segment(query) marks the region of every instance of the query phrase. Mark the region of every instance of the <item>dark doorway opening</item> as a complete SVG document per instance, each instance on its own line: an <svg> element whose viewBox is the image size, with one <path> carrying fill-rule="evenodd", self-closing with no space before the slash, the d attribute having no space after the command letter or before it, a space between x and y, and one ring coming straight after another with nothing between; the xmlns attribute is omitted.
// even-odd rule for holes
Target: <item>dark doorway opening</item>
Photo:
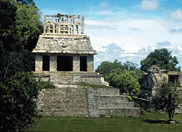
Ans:
<svg viewBox="0 0 182 132"><path fill-rule="evenodd" d="M73 56L58 56L57 59L57 71L72 71L73 69Z"/></svg>
<svg viewBox="0 0 182 132"><path fill-rule="evenodd" d="M80 56L80 71L87 71L87 56Z"/></svg>
<svg viewBox="0 0 182 132"><path fill-rule="evenodd" d="M48 56L43 56L43 71L49 71L49 67L50 69L49 65L50 57Z"/></svg>
<svg viewBox="0 0 182 132"><path fill-rule="evenodd" d="M176 76L174 75L172 76L171 74L169 77L169 82L175 84L177 84L179 76L177 74Z"/></svg>

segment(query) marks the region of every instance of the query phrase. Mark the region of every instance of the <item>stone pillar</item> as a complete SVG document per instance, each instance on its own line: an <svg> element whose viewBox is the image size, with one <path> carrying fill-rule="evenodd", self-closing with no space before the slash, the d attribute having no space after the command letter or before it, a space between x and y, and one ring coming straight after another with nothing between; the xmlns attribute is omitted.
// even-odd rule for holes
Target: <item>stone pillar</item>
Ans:
<svg viewBox="0 0 182 132"><path fill-rule="evenodd" d="M50 71L57 71L57 56L50 56Z"/></svg>
<svg viewBox="0 0 182 132"><path fill-rule="evenodd" d="M42 72L43 62L43 56L39 55L36 55L35 58L35 72Z"/></svg>
<svg viewBox="0 0 182 132"><path fill-rule="evenodd" d="M182 85L182 73L180 73L179 78L179 83L181 87Z"/></svg>
<svg viewBox="0 0 182 132"><path fill-rule="evenodd" d="M92 55L88 55L87 58L87 71L90 72L94 72L94 56Z"/></svg>
<svg viewBox="0 0 182 132"><path fill-rule="evenodd" d="M78 56L73 56L73 71L76 72L80 72L80 56L76 55Z"/></svg>

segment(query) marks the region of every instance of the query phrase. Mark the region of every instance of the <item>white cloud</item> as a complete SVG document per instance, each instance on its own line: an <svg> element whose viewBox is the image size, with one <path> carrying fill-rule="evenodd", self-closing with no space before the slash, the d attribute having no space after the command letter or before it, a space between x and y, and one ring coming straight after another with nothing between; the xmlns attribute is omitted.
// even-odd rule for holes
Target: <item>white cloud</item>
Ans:
<svg viewBox="0 0 182 132"><path fill-rule="evenodd" d="M172 44L170 45L165 43L165 45L160 44L160 48L163 48L167 46L171 48L181 45L182 40L181 35L182 34L175 34L170 32L170 30L175 24L176 26L176 22L170 23L172 22L167 20L149 19L135 19L129 18L131 19L119 19L114 21L114 24L112 21L108 20L102 20L92 19L86 20L86 26L85 30L87 35L90 36L91 41L93 46L96 50L98 50L103 46L105 46L111 43L115 43L116 44L123 49L128 53L137 53L140 49L148 47L154 48L159 48L159 42L169 42ZM136 30L130 30L132 29L138 29ZM179 26L182 25L178 23ZM94 29L93 27L94 24Z"/></svg>
<svg viewBox="0 0 182 132"><path fill-rule="evenodd" d="M118 20L117 22L113 23L111 21L103 20L88 20L86 21L87 27L95 25L96 26L97 24L97 28L88 28L86 29L86 33L90 36L92 43L97 49L103 45L107 45L111 43L115 43L119 46L121 47L128 52L137 52L139 49L144 47L153 45L157 43L157 42L164 41L163 39L168 38L169 38L168 33L169 35L168 29L165 28L158 20L138 19L128 19L124 20ZM130 30L132 29L137 29L137 32L136 30L132 31ZM101 27L103 28L98 28Z"/></svg>
<svg viewBox="0 0 182 132"><path fill-rule="evenodd" d="M156 45L157 48L165 48L171 46L171 43L168 41L161 41L163 42L158 42Z"/></svg>
<svg viewBox="0 0 182 132"><path fill-rule="evenodd" d="M156 10L158 8L159 4L160 3L156 0L142 0L141 7L141 9L146 10Z"/></svg>
<svg viewBox="0 0 182 132"><path fill-rule="evenodd" d="M179 9L175 11L170 13L169 16L169 18L173 20L182 21L182 10L180 9Z"/></svg>
<svg viewBox="0 0 182 132"><path fill-rule="evenodd" d="M92 44L95 50L103 49L101 50L104 51L103 46L107 46L109 44L114 43L124 50L128 55L121 54L124 58L121 59L126 60L130 57L134 59L131 61L138 61L142 58L146 56L149 51L144 49L150 49L161 48L166 47L172 49L178 46L181 46L182 41L181 32L182 25L182 21L171 21L174 20L182 20L182 10L177 10L169 14L169 19L163 19L163 17L157 19L153 18L148 19L144 17L140 18L139 16L137 19L137 13L132 13L132 16L129 11L120 9L116 10L112 10L111 8L106 10L92 10L84 11L80 14L85 14L85 34L89 36ZM59 11L51 10L44 10L45 14L55 14ZM159 3L156 1L151 1L153 2L157 2L157 5L149 9L157 9ZM172 44L170 45L162 42L169 42ZM182 52L177 54L178 56L181 55L182 56ZM178 53L176 49L174 53ZM123 17L124 14L127 17ZM131 55L137 55L135 57ZM102 17L99 15L104 15ZM181 49L181 47L177 49ZM108 58L111 56L107 56Z"/></svg>

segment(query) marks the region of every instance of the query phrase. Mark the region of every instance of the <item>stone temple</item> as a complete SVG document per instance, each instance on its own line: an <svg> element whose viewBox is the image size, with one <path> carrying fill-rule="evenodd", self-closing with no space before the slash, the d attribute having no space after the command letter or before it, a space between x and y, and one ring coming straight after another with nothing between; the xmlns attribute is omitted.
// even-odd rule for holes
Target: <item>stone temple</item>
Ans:
<svg viewBox="0 0 182 132"><path fill-rule="evenodd" d="M67 15L58 15L50 16L46 15L48 16L44 16L44 33L40 36L36 47L33 51L36 55L35 71L37 72L46 71L71 71L76 72L85 71L92 72L94 71L93 62L93 57L96 53L91 44L90 40L88 36L84 35L84 18L83 16Z"/></svg>
<svg viewBox="0 0 182 132"><path fill-rule="evenodd" d="M89 37L84 34L84 17L79 15L68 15L59 14L55 15L48 15L44 16L44 32L40 35L36 46L33 52L35 56L35 70L34 75L44 81L50 81L56 87L53 89L44 89L40 92L37 104L38 104L38 108L41 112L43 116L54 116L87 117L98 117L101 115L114 116L129 116L138 117L140 113L140 109L135 107L133 102L129 102L127 95L120 95L119 89L113 88L96 88L89 86L82 85L83 82L87 84L93 84L98 86L102 85L108 86L108 83L104 81L103 77L94 71L94 56L96 53L91 44Z"/></svg>

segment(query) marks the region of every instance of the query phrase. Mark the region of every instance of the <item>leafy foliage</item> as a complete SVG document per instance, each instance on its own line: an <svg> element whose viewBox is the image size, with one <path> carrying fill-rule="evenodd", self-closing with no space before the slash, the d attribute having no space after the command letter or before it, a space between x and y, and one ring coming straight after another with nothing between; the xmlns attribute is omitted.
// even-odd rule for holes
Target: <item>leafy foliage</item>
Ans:
<svg viewBox="0 0 182 132"><path fill-rule="evenodd" d="M142 77L143 73L137 68L137 65L131 62L127 62L123 64L122 64L116 60L113 62L114 63L105 61L101 63L101 65L97 68L96 72L98 72L104 75L105 80L109 82L110 85L114 87L119 88L122 93L129 93L129 95L138 95L140 90L140 81Z"/></svg>
<svg viewBox="0 0 182 132"><path fill-rule="evenodd" d="M4 60L5 59L3 63L6 65L3 67L2 74L1 78L3 79L10 76L14 75L18 72L29 72L33 70L32 67L32 66L34 63L34 56L28 51L24 50L21 52L10 52L8 55L4 56Z"/></svg>
<svg viewBox="0 0 182 132"><path fill-rule="evenodd" d="M176 68L177 63L178 65L178 61L176 57L177 56L172 57L171 52L170 53L167 49L163 48L164 49L157 49L153 52L150 53L145 59L141 61L141 70L146 71L147 71L148 68L153 65L157 65L160 69L164 69L172 71L180 71L180 68Z"/></svg>
<svg viewBox="0 0 182 132"><path fill-rule="evenodd" d="M113 63L111 62L105 61L101 63L101 66L100 64L96 70L96 72L98 72L103 75L105 76L116 71L119 71L124 70L124 66L120 63L122 62L118 62L116 59Z"/></svg>
<svg viewBox="0 0 182 132"><path fill-rule="evenodd" d="M32 67L34 58L31 52L32 48L35 46L38 36L41 32L41 28L40 17L38 13L38 9L34 6L29 3L22 3L24 4L17 3L13 0L1 0L0 3L0 48L0 108L1 106L0 113L0 131L6 132L11 131L18 131L24 128L29 124L33 123L37 117L36 104L36 99L38 94L38 90L42 87L42 83L38 82L32 78L32 74L26 72L32 71ZM21 0L24 1L34 1L30 0Z"/></svg>
<svg viewBox="0 0 182 132"><path fill-rule="evenodd" d="M40 89L52 89L56 87L53 85L54 84L49 81L43 81L39 80L38 83L39 81Z"/></svg>
<svg viewBox="0 0 182 132"><path fill-rule="evenodd" d="M179 97L176 90L176 86L174 84L170 84L164 83L158 90L156 94L153 98L152 101L154 106L156 110L160 110L164 111L168 113L169 120L172 120L173 119L175 110L178 106L179 101Z"/></svg>
<svg viewBox="0 0 182 132"><path fill-rule="evenodd" d="M17 47L16 46L16 35L15 37L16 31L14 30L15 28L15 22L16 10L16 6L14 2L10 0L1 0L0 3L0 22L0 55L1 59L0 60L0 79L5 73L5 68L7 65L7 61L8 55L9 53L15 51Z"/></svg>
<svg viewBox="0 0 182 132"><path fill-rule="evenodd" d="M31 6L27 5L17 4L16 19L16 25L17 37L19 38L19 42L21 45L23 49L28 49L26 50L32 51L33 48L35 48L36 43L38 39L39 34L43 33L42 32L42 24L40 20L39 10L35 6Z"/></svg>
<svg viewBox="0 0 182 132"><path fill-rule="evenodd" d="M137 73L133 71L124 71L119 74L115 73L114 74L110 74L107 76L107 80L109 80L110 85L120 89L120 92L125 93L129 93L129 95L138 95L140 90L140 85L137 79L138 78L136 78L133 76L132 75Z"/></svg>
<svg viewBox="0 0 182 132"><path fill-rule="evenodd" d="M22 4L28 5L35 6L35 4L33 0L15 0L18 2Z"/></svg>
<svg viewBox="0 0 182 132"><path fill-rule="evenodd" d="M7 79L2 82L0 82L0 108L1 106L0 115L0 131L4 131L4 132L21 130L27 126L35 121L38 116L36 109L36 101L38 93L38 89L40 88L40 84L34 79L33 80L33 75L30 73L17 73L16 75Z"/></svg>
<svg viewBox="0 0 182 132"><path fill-rule="evenodd" d="M3 21L0 21L0 57L1 55L0 64L0 79L4 80L4 77L9 77L7 76L13 75L17 72L28 71L32 71L33 69L34 62L34 58L31 52L32 50L35 46L39 35L42 31L42 26L40 20L40 16L38 10L39 9L34 6L18 4L15 3L14 0L4 0L0 1L0 19Z"/></svg>

